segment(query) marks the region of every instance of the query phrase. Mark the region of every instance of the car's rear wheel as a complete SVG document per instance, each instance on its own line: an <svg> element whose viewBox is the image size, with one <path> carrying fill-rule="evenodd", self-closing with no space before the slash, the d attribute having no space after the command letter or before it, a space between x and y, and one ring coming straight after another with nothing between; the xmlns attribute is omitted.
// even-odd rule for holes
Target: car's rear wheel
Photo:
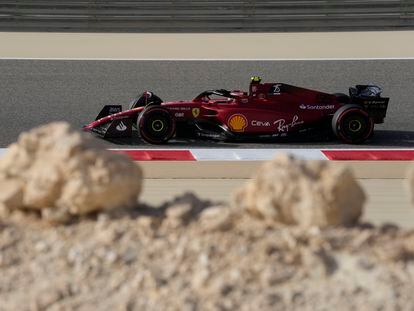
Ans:
<svg viewBox="0 0 414 311"><path fill-rule="evenodd" d="M165 143L169 140L174 136L175 132L176 125L175 120L167 109L163 107L157 106L149 106L143 110L139 116L137 121L137 125L141 138L145 141L152 144L161 144Z"/></svg>
<svg viewBox="0 0 414 311"><path fill-rule="evenodd" d="M347 143L353 144L357 144L362 143L371 137L373 133L374 123L366 111L365 111L356 105L345 105L336 111L332 120L332 128L334 133L338 138Z"/></svg>

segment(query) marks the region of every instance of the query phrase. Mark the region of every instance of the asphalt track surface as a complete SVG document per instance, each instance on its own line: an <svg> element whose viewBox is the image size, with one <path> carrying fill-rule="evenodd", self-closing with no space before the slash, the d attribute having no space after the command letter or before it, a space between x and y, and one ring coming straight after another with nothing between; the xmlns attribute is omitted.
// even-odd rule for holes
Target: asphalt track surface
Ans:
<svg viewBox="0 0 414 311"><path fill-rule="evenodd" d="M349 86L370 82L383 86L384 91L383 95L391 97L387 117L384 124L376 127L376 133L372 140L361 147L368 148L414 147L414 60L340 60L272 61L188 61L57 60L0 60L0 147L5 147L16 139L20 132L51 121L64 120L79 128L93 119L104 104L122 104L126 107L131 99L144 90L151 90L166 101L192 98L205 89L223 88L232 89L247 89L250 75L261 75L266 82L282 82L329 92L346 92ZM259 144L255 143L220 143L195 140L180 141L176 140L162 147L184 148L190 145L194 147L255 148L347 148L356 146L343 145L336 141L325 142L319 141L308 142L304 141ZM132 147L145 148L152 147L135 138L131 140L115 141L121 147Z"/></svg>

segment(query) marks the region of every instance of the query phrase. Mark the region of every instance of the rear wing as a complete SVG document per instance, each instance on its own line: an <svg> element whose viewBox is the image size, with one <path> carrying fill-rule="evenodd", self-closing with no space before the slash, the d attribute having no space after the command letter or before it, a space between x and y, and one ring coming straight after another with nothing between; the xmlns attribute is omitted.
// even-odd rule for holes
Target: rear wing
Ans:
<svg viewBox="0 0 414 311"><path fill-rule="evenodd" d="M373 119L375 123L383 123L386 116L387 108L388 108L389 98L356 98L352 99L352 103L354 103L363 106L364 108L372 118Z"/></svg>
<svg viewBox="0 0 414 311"><path fill-rule="evenodd" d="M349 90L351 101L352 104L356 104L362 106L368 113L374 121L374 123L383 123L386 116L387 109L390 98L385 97L381 97L382 88L378 86L374 85L357 85L354 89L352 86Z"/></svg>

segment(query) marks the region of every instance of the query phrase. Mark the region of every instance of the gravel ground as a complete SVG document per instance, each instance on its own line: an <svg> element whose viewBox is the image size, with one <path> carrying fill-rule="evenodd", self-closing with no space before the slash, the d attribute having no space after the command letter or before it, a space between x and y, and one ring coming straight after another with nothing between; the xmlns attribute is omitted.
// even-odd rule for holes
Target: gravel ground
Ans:
<svg viewBox="0 0 414 311"><path fill-rule="evenodd" d="M403 230L393 226L375 227L366 223L349 228L340 227L303 229L267 223L251 216L234 207L228 207L201 200L190 193L156 207L142 206L98 214L75 220L70 224L53 226L41 221L38 215L17 211L5 218L0 218L0 310L246 310L413 310L414 272L414 231Z"/></svg>

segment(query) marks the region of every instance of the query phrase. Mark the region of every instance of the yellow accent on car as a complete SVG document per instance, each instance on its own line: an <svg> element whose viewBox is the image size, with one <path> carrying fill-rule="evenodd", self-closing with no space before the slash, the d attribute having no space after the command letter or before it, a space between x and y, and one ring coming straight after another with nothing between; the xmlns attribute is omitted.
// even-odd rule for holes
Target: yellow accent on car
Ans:
<svg viewBox="0 0 414 311"><path fill-rule="evenodd" d="M241 114L234 114L236 115L232 115L229 119L228 124L231 129L232 130L236 132L243 132L244 130L247 126L247 120L245 116Z"/></svg>
<svg viewBox="0 0 414 311"><path fill-rule="evenodd" d="M155 132L159 132L163 130L164 128L164 123L160 120L154 120L152 123L152 128Z"/></svg>
<svg viewBox="0 0 414 311"><path fill-rule="evenodd" d="M193 108L192 110L192 114L194 118L197 118L199 116L200 112L200 108Z"/></svg>

